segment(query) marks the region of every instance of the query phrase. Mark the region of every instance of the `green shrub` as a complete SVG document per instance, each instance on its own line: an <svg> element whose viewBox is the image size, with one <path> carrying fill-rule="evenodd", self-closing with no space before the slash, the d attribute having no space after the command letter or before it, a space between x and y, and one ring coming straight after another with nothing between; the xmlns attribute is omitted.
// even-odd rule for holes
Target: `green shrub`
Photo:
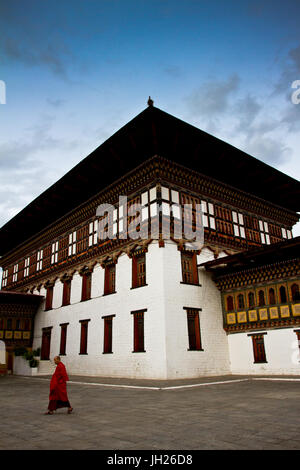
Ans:
<svg viewBox="0 0 300 470"><path fill-rule="evenodd" d="M14 349L14 352L15 356L24 356L24 355L27 351L28 350L24 347L18 347Z"/></svg>
<svg viewBox="0 0 300 470"><path fill-rule="evenodd" d="M34 368L38 366L38 361L36 359L32 358L31 360L30 358L29 365L31 368Z"/></svg>

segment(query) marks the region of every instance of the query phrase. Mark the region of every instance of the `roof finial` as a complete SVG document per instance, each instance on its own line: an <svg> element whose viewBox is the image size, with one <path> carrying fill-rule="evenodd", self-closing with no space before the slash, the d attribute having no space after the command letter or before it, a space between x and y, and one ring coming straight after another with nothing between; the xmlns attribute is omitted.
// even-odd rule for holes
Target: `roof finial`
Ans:
<svg viewBox="0 0 300 470"><path fill-rule="evenodd" d="M152 107L154 102L151 98L150 95L147 102L147 103L149 107Z"/></svg>

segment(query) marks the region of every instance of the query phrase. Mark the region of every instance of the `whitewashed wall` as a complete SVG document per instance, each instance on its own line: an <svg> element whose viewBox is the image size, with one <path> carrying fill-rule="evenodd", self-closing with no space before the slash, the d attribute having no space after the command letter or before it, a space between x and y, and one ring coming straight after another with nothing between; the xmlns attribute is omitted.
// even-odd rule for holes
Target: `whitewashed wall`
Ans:
<svg viewBox="0 0 300 470"><path fill-rule="evenodd" d="M181 257L176 244L170 242L160 249L157 243L150 244L146 256L146 286L131 290L131 261L126 254L119 257L116 267L116 293L103 296L104 280L104 269L96 264L92 276L91 300L81 302L81 277L77 272L73 277L71 289L71 305L62 307L62 282L57 280L54 287L52 310L45 312L43 305L36 317L35 324L34 348L41 347L42 328L52 326L51 347L51 359L59 353L61 323L68 323L66 355L63 359L70 374L120 377L170 379L230 373L227 337L223 329L220 296L208 273L202 270L199 274L201 287L192 285L182 284ZM200 326L203 351L188 351L187 314L183 307L200 308ZM133 317L130 311L147 309L144 315L145 353L133 353ZM113 319L113 354L103 354L104 321L102 316L115 315ZM80 320L89 319L88 332L88 355L80 355ZM204 249L198 259L198 263L213 258L212 251Z"/></svg>
<svg viewBox="0 0 300 470"><path fill-rule="evenodd" d="M300 374L300 362L298 342L294 328L286 328L270 330L263 330L260 332L265 332L264 339L266 358L267 363L262 363L254 364L254 358L252 342L252 338L246 333L238 333L228 335L229 349L230 353L231 369L233 374L253 374L262 375L267 374L282 375L296 375Z"/></svg>
<svg viewBox="0 0 300 470"><path fill-rule="evenodd" d="M126 254L120 256L116 268L116 293L103 296L104 282L104 271L101 266L96 265L92 277L92 283L91 300L81 302L81 276L76 273L73 278L71 289L71 305L62 307L62 284L58 279L54 285L53 301L53 309L45 313L43 305L36 316L33 348L41 347L42 328L52 326L51 345L50 357L52 358L59 353L60 337L60 323L68 323L66 355L63 360L67 367L70 374L109 376L121 377L166 378L165 324L164 319L163 284L163 249L152 243L146 256L146 281L148 285L135 289L131 289L131 261ZM133 316L130 312L139 309L147 309L144 315L145 343L146 353L133 353ZM104 321L102 316L115 315L113 319L113 354L103 354ZM90 319L88 330L88 355L79 355L80 341L80 320Z"/></svg>
<svg viewBox="0 0 300 470"><path fill-rule="evenodd" d="M221 304L220 295L210 275L202 269L199 272L199 282L201 286L182 284L181 256L175 244L166 244L164 250L164 282L166 321L167 364L168 378L183 378L225 374L230 373L227 337L223 329ZM187 314L183 307L203 309L199 312L201 340L203 351L189 351ZM213 253L205 247L198 258L198 264L213 258Z"/></svg>

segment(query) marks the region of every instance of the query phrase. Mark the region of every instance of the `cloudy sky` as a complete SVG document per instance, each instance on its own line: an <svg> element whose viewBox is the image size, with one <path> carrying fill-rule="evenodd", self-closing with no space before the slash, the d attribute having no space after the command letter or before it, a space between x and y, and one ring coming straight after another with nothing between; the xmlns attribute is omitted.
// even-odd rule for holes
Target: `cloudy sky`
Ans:
<svg viewBox="0 0 300 470"><path fill-rule="evenodd" d="M293 82L300 79L300 4L298 0L112 0L0 0L0 143L0 227L82 159L145 108L149 94L154 100L155 106L224 140L297 179L300 175L300 105L292 102ZM6 103L2 105L4 84L6 88ZM298 223L293 235L300 235Z"/></svg>

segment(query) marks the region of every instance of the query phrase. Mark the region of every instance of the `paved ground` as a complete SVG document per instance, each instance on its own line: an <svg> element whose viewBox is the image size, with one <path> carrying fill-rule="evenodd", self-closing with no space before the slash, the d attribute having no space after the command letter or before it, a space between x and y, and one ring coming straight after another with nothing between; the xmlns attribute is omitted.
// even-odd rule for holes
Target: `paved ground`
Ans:
<svg viewBox="0 0 300 470"><path fill-rule="evenodd" d="M264 380L248 377L215 377L181 381L146 381L85 377L71 377L68 386L69 398L75 412L69 416L63 408L51 416L44 416L48 403L49 377L34 377L0 376L0 450L51 450L55 449L74 450L88 449L123 450L204 450L240 449L259 450L300 450L300 378L288 380Z"/></svg>

